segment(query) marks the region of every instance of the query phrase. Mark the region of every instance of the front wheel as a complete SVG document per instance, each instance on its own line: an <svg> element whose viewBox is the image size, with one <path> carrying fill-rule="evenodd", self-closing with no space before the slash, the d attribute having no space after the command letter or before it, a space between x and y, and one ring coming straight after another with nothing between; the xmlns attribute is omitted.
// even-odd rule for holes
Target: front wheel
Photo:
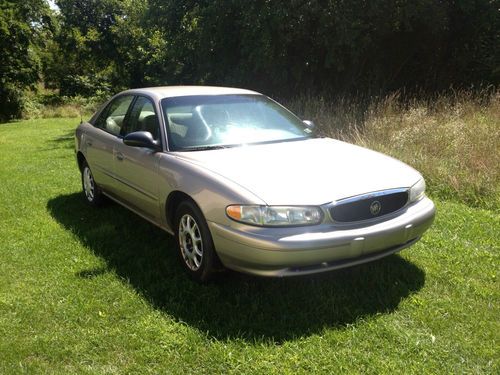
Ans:
<svg viewBox="0 0 500 375"><path fill-rule="evenodd" d="M99 186L95 182L91 170L87 162L84 160L82 167L82 187L87 203L94 206L98 206L102 204L103 198L102 191Z"/></svg>
<svg viewBox="0 0 500 375"><path fill-rule="evenodd" d="M199 208L192 201L183 201L176 210L175 221L176 229L175 231L180 257L185 269L192 278L199 282L206 282L213 278L214 273L218 267L219 262L215 251L211 235L206 222Z"/></svg>

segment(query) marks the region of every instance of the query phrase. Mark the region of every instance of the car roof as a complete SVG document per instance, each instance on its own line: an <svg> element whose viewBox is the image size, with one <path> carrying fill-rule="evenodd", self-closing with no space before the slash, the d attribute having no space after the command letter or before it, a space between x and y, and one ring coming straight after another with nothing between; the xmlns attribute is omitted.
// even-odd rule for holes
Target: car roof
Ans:
<svg viewBox="0 0 500 375"><path fill-rule="evenodd" d="M143 94L154 97L159 100L164 98L184 96L203 95L220 95L243 94L249 94L260 95L260 93L253 91L244 89L224 87L206 86L162 86L158 87L150 87L133 89L125 91L119 94Z"/></svg>

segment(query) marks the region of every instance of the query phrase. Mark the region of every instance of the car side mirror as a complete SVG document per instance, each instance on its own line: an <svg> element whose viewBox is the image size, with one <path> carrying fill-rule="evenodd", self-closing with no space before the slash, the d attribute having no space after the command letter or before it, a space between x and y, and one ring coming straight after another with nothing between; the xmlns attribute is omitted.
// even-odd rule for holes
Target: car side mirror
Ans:
<svg viewBox="0 0 500 375"><path fill-rule="evenodd" d="M160 148L159 142L154 140L152 134L146 131L138 131L127 134L123 139L123 143L127 145L133 147L143 147L158 151Z"/></svg>
<svg viewBox="0 0 500 375"><path fill-rule="evenodd" d="M310 120L303 120L303 122L306 126L309 129L313 130L315 127L316 126L314 122Z"/></svg>

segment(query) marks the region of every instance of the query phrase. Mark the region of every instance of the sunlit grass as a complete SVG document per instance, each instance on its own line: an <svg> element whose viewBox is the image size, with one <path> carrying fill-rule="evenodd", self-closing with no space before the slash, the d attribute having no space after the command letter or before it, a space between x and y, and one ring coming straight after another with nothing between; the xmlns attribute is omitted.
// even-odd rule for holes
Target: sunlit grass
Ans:
<svg viewBox="0 0 500 375"><path fill-rule="evenodd" d="M29 373L142 374L173 373L273 374L318 373L499 373L499 299L498 275L500 232L500 215L496 212L437 199L438 214L435 224L418 244L402 253L371 264L318 276L287 279L263 279L228 273L212 284L201 287L184 275L167 234L117 205L111 203L99 210L84 205L73 150L73 132L78 119L46 119L0 124L0 374Z"/></svg>

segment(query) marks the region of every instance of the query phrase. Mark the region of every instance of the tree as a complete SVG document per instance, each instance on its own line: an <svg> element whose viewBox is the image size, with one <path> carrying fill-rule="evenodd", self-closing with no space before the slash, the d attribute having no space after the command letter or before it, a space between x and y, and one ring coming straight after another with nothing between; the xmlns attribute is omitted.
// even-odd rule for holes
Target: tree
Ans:
<svg viewBox="0 0 500 375"><path fill-rule="evenodd" d="M60 9L60 19L61 27L56 37L58 52L54 59L53 64L57 69L51 69L50 79L59 85L61 95L93 95L97 92L107 92L141 84L143 75L142 68L145 57L141 50L147 43L144 30L141 26L142 17L147 1L89 0L57 0L57 4Z"/></svg>
<svg viewBox="0 0 500 375"><path fill-rule="evenodd" d="M54 39L46 38L45 50L36 49L43 23L40 11L30 18L21 16L14 0L0 0L2 9L0 42L12 50L6 55L13 60L2 73L9 82L34 83L39 75L39 57L43 55L44 79L46 84L60 89L61 95L93 95L99 92L106 95L124 88L148 85L207 84L242 86L279 96L289 96L305 91L329 95L380 94L395 90L439 91L450 86L468 86L479 83L498 84L500 77L500 14L496 0L420 0L371 0L252 0L55 0L61 11L52 25L55 35ZM45 0L33 0L22 6L33 9ZM21 86L11 85L10 94Z"/></svg>
<svg viewBox="0 0 500 375"><path fill-rule="evenodd" d="M23 94L26 89L34 87L40 78L41 64L39 54L40 50L43 46L43 36L50 27L51 12L47 3L43 0L22 1L18 0L0 0L0 46L2 53L0 57L0 121L5 121L20 115L23 104Z"/></svg>
<svg viewBox="0 0 500 375"><path fill-rule="evenodd" d="M485 0L444 1L424 0L419 1L405 0L395 2L391 0L301 0L275 1L259 0L244 2L236 0L201 1L187 0L150 0L149 16L150 24L157 28L169 47L163 55L163 61L166 66L175 66L169 81L240 85L272 93L288 95L297 91L349 94L355 92L386 92L403 88L410 89L441 90L453 85L467 85L484 82L497 84L499 79L500 14L497 1Z"/></svg>

